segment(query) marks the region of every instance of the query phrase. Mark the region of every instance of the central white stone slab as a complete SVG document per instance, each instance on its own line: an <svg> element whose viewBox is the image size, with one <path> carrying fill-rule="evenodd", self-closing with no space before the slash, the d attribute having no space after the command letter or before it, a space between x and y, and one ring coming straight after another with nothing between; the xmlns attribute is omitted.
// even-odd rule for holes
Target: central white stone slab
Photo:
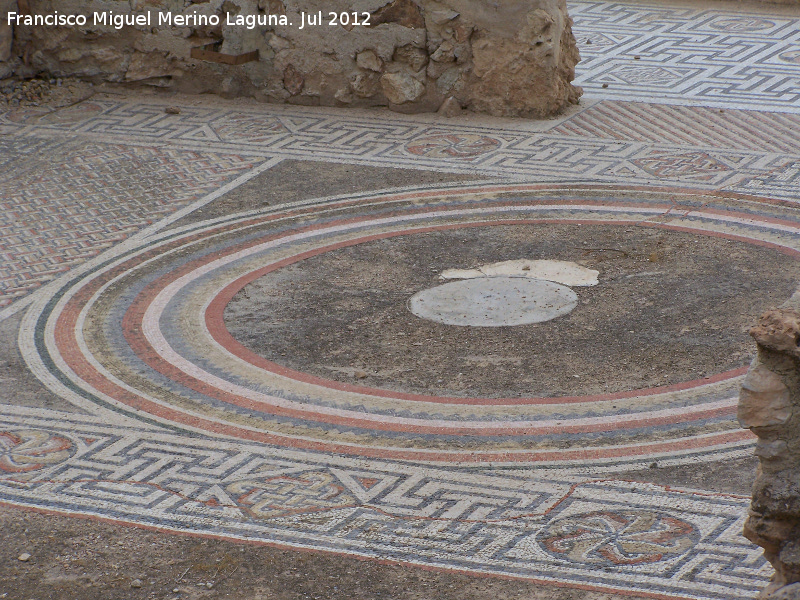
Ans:
<svg viewBox="0 0 800 600"><path fill-rule="evenodd" d="M469 279L482 277L505 276L525 277L536 279L552 281L570 286L597 286L599 272L570 261L549 260L518 259L493 263L479 266L473 269L449 269L441 272L440 279Z"/></svg>
<svg viewBox="0 0 800 600"><path fill-rule="evenodd" d="M449 325L488 327L510 326L544 322L569 313L576 307L578 295L570 288L554 282L520 277L499 276L455 281L421 291L411 297L408 303L409 310L418 317Z"/></svg>

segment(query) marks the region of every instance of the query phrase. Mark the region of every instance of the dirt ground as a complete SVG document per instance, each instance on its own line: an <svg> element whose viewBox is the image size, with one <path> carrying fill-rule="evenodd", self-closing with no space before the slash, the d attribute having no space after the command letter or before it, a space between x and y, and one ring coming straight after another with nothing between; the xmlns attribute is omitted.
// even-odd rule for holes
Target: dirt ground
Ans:
<svg viewBox="0 0 800 600"><path fill-rule="evenodd" d="M620 600L633 597L506 579L488 578L416 568L405 565L387 564L320 553L294 551L234 542L166 534L113 524L41 514L8 507L0 507L0 527L4 541L0 549L0 598L11 600L211 600L228 598L242 600L483 600L489 598L508 600ZM18 558L24 554L31 555L25 562Z"/></svg>

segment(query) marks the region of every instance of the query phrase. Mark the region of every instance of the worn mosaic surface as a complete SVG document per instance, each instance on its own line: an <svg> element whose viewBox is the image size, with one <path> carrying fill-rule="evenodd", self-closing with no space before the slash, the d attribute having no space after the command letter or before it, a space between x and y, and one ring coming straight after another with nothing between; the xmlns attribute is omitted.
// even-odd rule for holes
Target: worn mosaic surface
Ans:
<svg viewBox="0 0 800 600"><path fill-rule="evenodd" d="M583 107L552 121L449 120L368 112L198 102L170 115L159 100L98 97L62 110L12 109L0 115L0 318L22 315L17 344L28 368L51 392L76 406L73 413L0 404L0 498L3 502L194 533L260 541L437 567L669 598L754 598L772 573L759 549L740 536L748 497L627 482L619 472L652 464L677 465L750 455L754 441L734 420L741 368L666 386L603 395L497 398L416 394L327 380L252 353L225 327L224 306L249 283L338 249L433 232L537 223L653 228L767 248L794 261L800 250L800 154L798 96L800 37L797 15L639 4L577 2L570 5L583 55L578 82L588 90ZM178 218L288 158L490 176L496 181L354 194L277 206L175 227Z"/></svg>
<svg viewBox="0 0 800 600"><path fill-rule="evenodd" d="M800 60L800 38L796 10L765 9L760 5L740 6L733 9L685 4L575 2L569 4L570 14L576 22L575 32L583 58L575 84L594 90L600 85L606 97L674 104L696 104L707 106L795 112L800 98L797 83L797 65Z"/></svg>

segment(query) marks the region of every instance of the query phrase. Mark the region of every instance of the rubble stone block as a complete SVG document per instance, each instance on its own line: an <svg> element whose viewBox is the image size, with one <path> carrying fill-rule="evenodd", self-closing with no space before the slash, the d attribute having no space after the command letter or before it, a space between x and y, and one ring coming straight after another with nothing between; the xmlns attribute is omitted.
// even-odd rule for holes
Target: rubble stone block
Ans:
<svg viewBox="0 0 800 600"><path fill-rule="evenodd" d="M751 510L743 532L746 537L763 548L765 558L776 568L773 580L760 596L761 600L800 600L800 350L800 292L780 308L767 310L750 332L758 346L758 355L742 384L738 412L739 421L743 427L749 427L759 438L755 453L761 460L753 491Z"/></svg>
<svg viewBox="0 0 800 600"><path fill-rule="evenodd" d="M365 69L376 72L381 72L383 68L383 61L371 50L366 50L357 54L356 58L356 62L359 67Z"/></svg>
<svg viewBox="0 0 800 600"><path fill-rule="evenodd" d="M741 426L747 428L763 427L786 424L792 414L792 408L789 390L780 377L762 365L759 365L749 371L742 385L738 410L738 418Z"/></svg>
<svg viewBox="0 0 800 600"><path fill-rule="evenodd" d="M760 346L773 351L786 353L791 356L800 358L800 313L793 309L773 309L764 313L761 317L758 325L751 329L751 334Z"/></svg>
<svg viewBox="0 0 800 600"><path fill-rule="evenodd" d="M425 92L425 85L405 72L384 74L380 79L380 83L385 96L392 104L403 104L408 102L412 102L420 98Z"/></svg>

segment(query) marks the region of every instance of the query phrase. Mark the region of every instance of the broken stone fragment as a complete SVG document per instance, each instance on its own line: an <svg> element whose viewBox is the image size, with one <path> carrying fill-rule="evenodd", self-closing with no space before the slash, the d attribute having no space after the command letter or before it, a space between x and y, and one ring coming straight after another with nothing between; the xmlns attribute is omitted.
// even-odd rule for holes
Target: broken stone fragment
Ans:
<svg viewBox="0 0 800 600"><path fill-rule="evenodd" d="M426 51L421 48L409 44L396 49L393 58L395 61L407 64L414 72L418 72L428 64L428 57Z"/></svg>
<svg viewBox="0 0 800 600"><path fill-rule="evenodd" d="M387 99L394 104L402 104L415 101L422 97L425 92L425 86L421 82L404 72L384 74L380 79L381 87Z"/></svg>
<svg viewBox="0 0 800 600"><path fill-rule="evenodd" d="M350 81L350 85L355 95L361 98L368 98L374 95L377 91L379 82L378 75L372 72L366 73L357 73Z"/></svg>
<svg viewBox="0 0 800 600"><path fill-rule="evenodd" d="M68 48L58 52L57 59L60 61L69 63L78 61L86 55L84 52L76 48Z"/></svg>
<svg viewBox="0 0 800 600"><path fill-rule="evenodd" d="M795 570L800 569L800 541L794 540L784 545L779 555L780 560L789 567Z"/></svg>
<svg viewBox="0 0 800 600"><path fill-rule="evenodd" d="M756 456L766 460L770 460L786 456L788 449L786 442L782 440L776 440L771 442L767 442L763 440L759 440L756 446L755 452Z"/></svg>
<svg viewBox="0 0 800 600"><path fill-rule="evenodd" d="M786 308L787 309L770 309L760 317L759 324L751 329L750 333L757 343L764 347L774 351L786 353L794 357L800 358L800 319L800 313L794 310Z"/></svg>
<svg viewBox="0 0 800 600"><path fill-rule="evenodd" d="M772 532L782 532L784 537L774 538L782 542L800 539L800 483L793 474L793 467L797 466L790 461L779 465L787 468L772 469L772 465L762 465L753 487L753 510L763 517L764 525L769 524L768 530ZM797 530L797 534L792 534L793 530Z"/></svg>
<svg viewBox="0 0 800 600"><path fill-rule="evenodd" d="M437 25L443 25L455 19L459 16L459 13L453 10L435 10L430 13L430 18L433 23Z"/></svg>
<svg viewBox="0 0 800 600"><path fill-rule="evenodd" d="M394 1L372 13L370 22L372 27L387 23L395 23L401 26L414 29L425 29L425 22L419 7L416 3L411 0L394 0Z"/></svg>
<svg viewBox="0 0 800 600"><path fill-rule="evenodd" d="M550 281L569 286L592 286L597 285L599 272L582 266L570 261L550 260L518 259L482 265L474 269L449 269L442 272L439 277L444 280L449 279L469 279L473 278L502 276L521 277Z"/></svg>
<svg viewBox="0 0 800 600"><path fill-rule="evenodd" d="M545 42L553 43L553 39L551 33L555 25L555 20L551 14L542 9L535 9L526 15L527 26L523 28L518 32L517 37L520 41L530 44Z"/></svg>
<svg viewBox="0 0 800 600"><path fill-rule="evenodd" d="M288 40L284 38L274 34L272 34L269 39L268 44L277 52L287 49L292 47L292 43Z"/></svg>
<svg viewBox="0 0 800 600"><path fill-rule="evenodd" d="M473 26L462 23L460 23L453 28L453 33L454 31L456 42L463 43L468 41L474 29Z"/></svg>
<svg viewBox="0 0 800 600"><path fill-rule="evenodd" d="M437 112L441 115L449 118L461 115L464 112L460 104L456 99L451 96L446 99L441 105Z"/></svg>
<svg viewBox="0 0 800 600"><path fill-rule="evenodd" d="M356 57L356 63L360 68L376 72L381 72L383 69L383 61L378 57L374 51L370 50L364 50L366 51L359 52Z"/></svg>
<svg viewBox="0 0 800 600"><path fill-rule="evenodd" d="M290 94L295 95L299 94L303 89L305 82L302 74L291 64L285 68L284 72L283 83L285 88Z"/></svg>
<svg viewBox="0 0 800 600"><path fill-rule="evenodd" d="M354 99L351 90L347 88L339 88L333 97L339 102L346 104L352 103Z"/></svg>
<svg viewBox="0 0 800 600"><path fill-rule="evenodd" d="M151 52L149 53L137 53L133 55L125 75L125 81L140 81L157 78L171 77L176 74L176 70L173 61L169 60L166 52ZM93 55L100 60L108 60L107 57L99 55L94 51Z"/></svg>
<svg viewBox="0 0 800 600"><path fill-rule="evenodd" d="M447 9L449 10L434 10L430 12L430 17L431 21L437 25L443 25L458 18L459 14L456 11Z"/></svg>
<svg viewBox="0 0 800 600"><path fill-rule="evenodd" d="M781 425L787 422L792 416L792 407L789 390L780 377L762 364L750 369L743 382L737 414L740 425L745 428L754 428Z"/></svg>
<svg viewBox="0 0 800 600"><path fill-rule="evenodd" d="M5 63L0 63L0 80L10 77L14 73L16 65L14 61L10 61Z"/></svg>
<svg viewBox="0 0 800 600"><path fill-rule="evenodd" d="M286 14L286 10L284 2L281 0L258 0L258 8L271 14L283 15Z"/></svg>
<svg viewBox="0 0 800 600"><path fill-rule="evenodd" d="M783 540L793 533L794 525L783 520L769 518L751 508L750 514L745 524L743 532L744 536L751 541L759 545L764 549L769 560L769 555L776 555L779 551Z"/></svg>
<svg viewBox="0 0 800 600"><path fill-rule="evenodd" d="M436 82L437 90L444 95L451 95L454 93L459 91L463 86L463 72L456 66L450 67L440 75ZM437 63L431 63L432 66Z"/></svg>
<svg viewBox="0 0 800 600"><path fill-rule="evenodd" d="M443 41L431 56L431 60L438 62L452 62L455 60L454 47L452 43L448 41Z"/></svg>

